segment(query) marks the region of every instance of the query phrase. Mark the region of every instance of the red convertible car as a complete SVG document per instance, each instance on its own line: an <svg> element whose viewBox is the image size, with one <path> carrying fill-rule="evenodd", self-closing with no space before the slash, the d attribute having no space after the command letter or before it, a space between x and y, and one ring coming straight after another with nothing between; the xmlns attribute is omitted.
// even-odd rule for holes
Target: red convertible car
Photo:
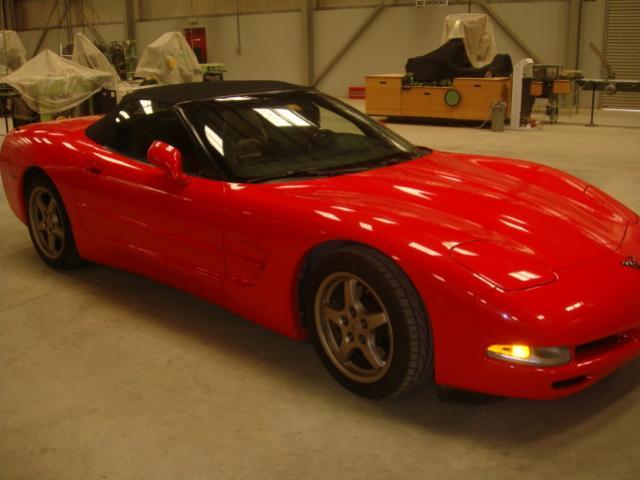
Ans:
<svg viewBox="0 0 640 480"><path fill-rule="evenodd" d="M523 161L439 152L417 147L350 107L312 89L279 82L214 82L150 88L131 93L107 116L35 124L13 130L5 140L0 156L3 185L12 210L28 227L36 252L53 268L72 268L87 260L135 272L209 300L295 340L310 337L326 368L341 385L363 396L376 398L405 393L431 377L440 385L498 395L541 399L562 397L586 388L635 358L640 352L640 227L637 214L593 186L551 168Z"/></svg>

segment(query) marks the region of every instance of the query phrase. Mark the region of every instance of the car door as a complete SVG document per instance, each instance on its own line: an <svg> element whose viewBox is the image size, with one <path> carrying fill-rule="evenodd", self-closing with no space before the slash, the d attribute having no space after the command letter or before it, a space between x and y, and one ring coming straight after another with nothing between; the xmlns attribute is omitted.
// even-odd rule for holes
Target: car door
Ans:
<svg viewBox="0 0 640 480"><path fill-rule="evenodd" d="M103 256L103 262L148 276L216 301L222 300L223 277L225 272L222 245L221 213L223 206L224 183L214 179L206 178L201 157L194 145L193 140L175 112L169 107L152 101L135 100L129 105L124 105L115 120L105 146L88 141L86 153L83 157L76 192L83 222L89 235ZM183 156L184 168L189 180L186 184L175 182L162 171L146 161L146 151L153 140L161 140L178 148Z"/></svg>

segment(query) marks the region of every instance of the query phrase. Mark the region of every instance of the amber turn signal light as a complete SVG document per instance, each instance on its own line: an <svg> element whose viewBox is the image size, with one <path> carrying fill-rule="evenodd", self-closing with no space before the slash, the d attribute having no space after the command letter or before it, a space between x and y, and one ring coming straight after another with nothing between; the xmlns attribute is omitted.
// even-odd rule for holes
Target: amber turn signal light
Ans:
<svg viewBox="0 0 640 480"><path fill-rule="evenodd" d="M533 347L521 344L503 345L498 344L489 346L487 350L487 356L496 359L512 363L545 367L562 365L571 362L571 350L566 347Z"/></svg>

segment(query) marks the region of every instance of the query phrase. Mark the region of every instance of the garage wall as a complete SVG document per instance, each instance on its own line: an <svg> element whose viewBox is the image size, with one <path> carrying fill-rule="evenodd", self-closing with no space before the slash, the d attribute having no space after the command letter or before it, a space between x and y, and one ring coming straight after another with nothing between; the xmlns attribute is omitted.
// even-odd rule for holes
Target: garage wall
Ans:
<svg viewBox="0 0 640 480"><path fill-rule="evenodd" d="M241 55L237 51L236 16L205 17L198 19L198 23L192 26L206 28L208 60L224 63L228 72L224 78L231 79L275 79L298 83L304 83L304 56L302 20L300 11L272 14L261 14L241 15L240 20L241 42ZM172 20L150 21L137 22L136 33L138 45L138 53L142 53L144 47L166 31L181 30L191 25L185 18Z"/></svg>
<svg viewBox="0 0 640 480"><path fill-rule="evenodd" d="M139 18L148 20L168 18L234 14L238 11L242 13L277 12L300 9L301 0L242 0L238 1L234 0L181 0L144 0L137 5L141 12Z"/></svg>
<svg viewBox="0 0 640 480"><path fill-rule="evenodd" d="M40 50L49 49L59 54L60 44L67 42L67 35L65 30L59 29L51 29L47 34ZM123 39L125 35L124 27L124 23L112 23L114 24L98 25L96 28L105 40L110 41ZM18 31L20 37L27 51L27 58L31 57L33 53L41 34L42 30L27 30L25 31ZM78 32L83 32L83 27L74 27L72 30L74 34ZM91 33L85 28L84 33L91 38L93 38Z"/></svg>
<svg viewBox="0 0 640 480"><path fill-rule="evenodd" d="M44 27L50 15L52 24L57 25L60 18L64 16L65 10L64 6L65 0L14 0L15 20L18 29L35 29ZM83 5L85 20L95 23L101 23L122 22L124 17L124 1L120 0L77 0L77 3ZM69 8L69 18L72 25L82 24L83 18L77 9Z"/></svg>
<svg viewBox="0 0 640 480"><path fill-rule="evenodd" d="M348 85L363 84L363 73L380 73L403 72L407 57L424 54L439 46L443 20L446 14L467 12L467 6L451 6L446 8L440 7L428 7L417 9L413 7L388 8L383 12L322 83L320 87L333 94L344 95ZM492 5L514 30L518 31L534 51L547 63L564 63L566 58L568 11L568 2L555 2L544 2ZM316 35L323 40L316 43L316 69L317 73L328 62L334 53L349 37L356 25L360 25L369 13L370 9L351 9L347 10L325 10L316 13ZM498 52L510 54L514 63L525 57L525 52L494 22ZM472 12L484 12L479 7L473 7Z"/></svg>
<svg viewBox="0 0 640 480"><path fill-rule="evenodd" d="M143 0L141 11L137 9L136 38L140 54L146 45L166 31L183 29L191 25L190 18L196 21L195 26L206 28L209 60L226 63L229 79L273 78L294 82L304 82L305 71L302 17L299 0L254 1L246 0L240 2L242 12L259 12L242 14L240 18L242 53L237 53L236 16L229 13L235 11L235 1L207 1L177 2L173 0ZM426 53L439 45L443 17L447 14L466 12L467 6L431 7L396 6L385 9L359 40L319 85L320 89L337 96L345 96L349 85L362 85L365 73L403 72L406 58ZM545 62L566 64L568 39L569 1L546 1L512 2L498 1L490 4ZM343 8L349 5L378 3L370 0L318 0L314 15L315 41L315 69L318 74L335 53L371 12L371 8ZM600 72L599 61L587 47L591 41L602 48L606 0L583 2L580 60L586 76L597 76ZM33 50L54 0L17 0L16 5L17 24L24 26L20 34L30 55ZM106 2L95 0L83 0L96 11L87 11L106 40L123 40L125 35L123 24L123 1ZM494 22L499 52L510 53L515 62L526 56L519 46ZM58 42L66 40L66 33L53 28L47 36L44 46L58 52ZM473 6L472 12L483 12L479 6ZM171 16L183 17L178 19L166 19Z"/></svg>

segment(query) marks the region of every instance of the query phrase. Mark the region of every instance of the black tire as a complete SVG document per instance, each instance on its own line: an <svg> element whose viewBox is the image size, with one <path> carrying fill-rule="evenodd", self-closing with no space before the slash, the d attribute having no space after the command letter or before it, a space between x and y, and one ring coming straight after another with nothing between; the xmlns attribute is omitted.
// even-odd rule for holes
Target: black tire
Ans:
<svg viewBox="0 0 640 480"><path fill-rule="evenodd" d="M396 396L408 392L426 381L431 376L433 367L433 349L429 321L420 297L407 277L395 263L378 251L362 246L347 246L328 254L313 267L305 293L304 312L311 340L320 358L331 375L348 390L366 398L382 398ZM338 275L346 274L364 281L357 287L362 296L359 305L364 305L364 295L374 295L382 304L390 329L383 334L392 339L388 349L393 353L387 361L386 370L380 369L380 378L374 377L362 381L346 370L346 364L338 359L339 355L332 354L326 337L332 333L322 333L334 328L334 322L321 320L322 314L318 311L328 305L323 292L327 291L327 282ZM355 349L366 349L369 342L362 341L359 347L351 335L352 352L361 353ZM346 329L352 328L336 326L342 341L331 344L343 343ZM353 363L351 352L347 363ZM343 316L339 322L349 322ZM339 292L341 287L334 287L334 291ZM385 351L376 346L374 351ZM342 308L346 311L346 299Z"/></svg>
<svg viewBox="0 0 640 480"><path fill-rule="evenodd" d="M27 223L34 248L42 260L51 267L57 269L74 269L82 265L82 261L78 253L68 215L62 199L57 189L51 180L46 175L42 174L30 179L25 188L25 201L27 216ZM63 235L58 241L56 246L59 251L55 253L47 252L40 243L36 229L32 204L35 194L44 197L48 196L55 201L56 209L53 216L56 223Z"/></svg>

